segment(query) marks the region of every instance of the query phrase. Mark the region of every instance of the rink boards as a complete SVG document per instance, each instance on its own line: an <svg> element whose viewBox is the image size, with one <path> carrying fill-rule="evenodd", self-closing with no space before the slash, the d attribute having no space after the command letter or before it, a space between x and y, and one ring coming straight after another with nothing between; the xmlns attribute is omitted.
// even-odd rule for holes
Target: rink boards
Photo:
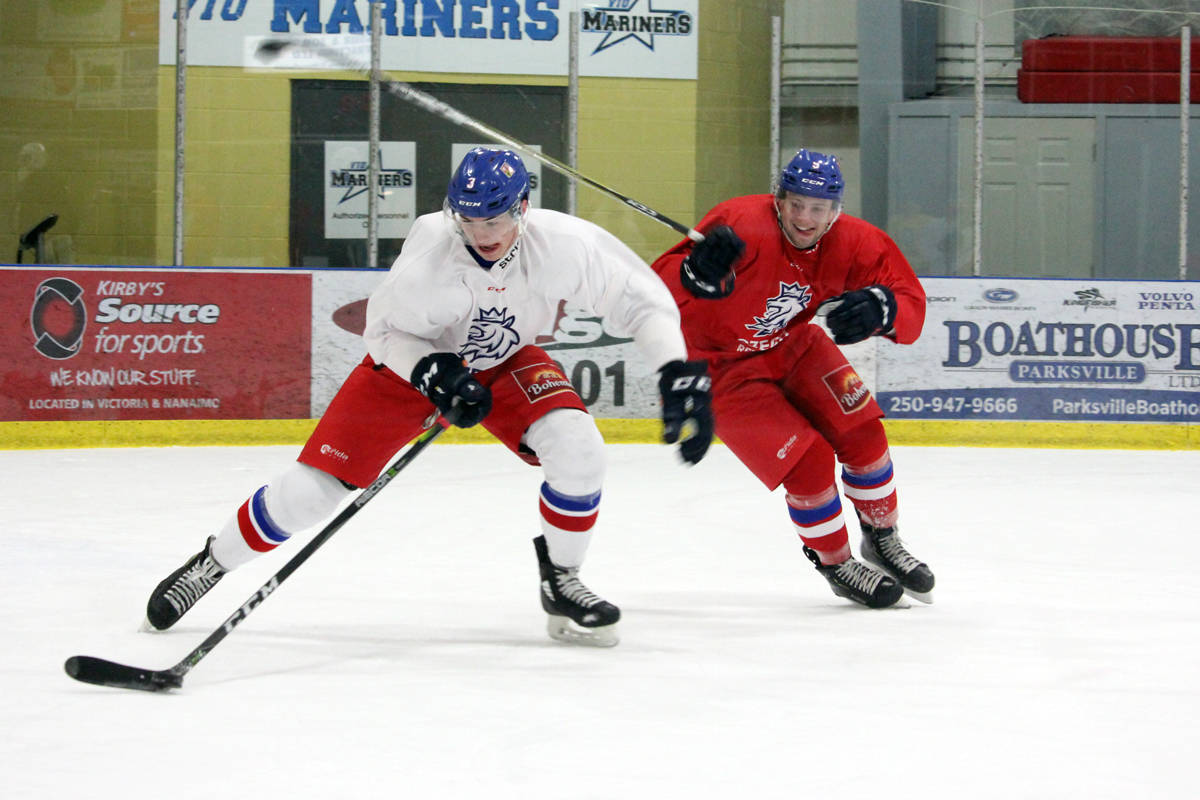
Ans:
<svg viewBox="0 0 1200 800"><path fill-rule="evenodd" d="M41 447L299 443L305 439L343 379L364 354L361 338L366 298L384 274L370 270L142 269L119 267L0 267L6 273L0 293L10 310L0 334L5 391L0 402L0 447ZM924 331L917 343L903 347L878 338L845 349L848 357L885 412L889 431L895 443L1091 447L1200 448L1200 283L1179 281L1089 281L1048 279L922 278L928 298ZM608 330L603 320L563 304L554 322L534 341L560 363L610 442L649 442L659 437L657 382L631 340ZM454 431L447 441L487 441L485 432Z"/></svg>

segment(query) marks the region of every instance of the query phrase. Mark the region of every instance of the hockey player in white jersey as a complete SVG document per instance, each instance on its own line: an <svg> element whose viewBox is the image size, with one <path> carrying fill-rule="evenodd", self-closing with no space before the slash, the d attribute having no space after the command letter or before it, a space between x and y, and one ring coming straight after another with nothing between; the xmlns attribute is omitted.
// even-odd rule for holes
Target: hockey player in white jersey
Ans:
<svg viewBox="0 0 1200 800"><path fill-rule="evenodd" d="M419 216L383 284L369 297L364 338L369 353L347 378L301 452L297 462L247 499L206 547L157 586L146 607L149 628L168 629L227 572L327 519L353 489L368 486L435 409L462 428L480 424L517 455L544 470L539 501L541 534L534 539L540 577L540 595L553 639L602 646L615 645L619 609L585 586L578 577L597 517L606 465L603 439L586 407L556 363L532 341L553 322L561 300L603 317L609 330L633 337L643 357L660 373L665 442L679 444L684 461L698 463L711 442L710 382L704 362L687 360L677 307L657 275L623 243L593 223L550 210L528 208L529 179L521 158L511 151L477 147L466 155L452 176L442 212Z"/></svg>

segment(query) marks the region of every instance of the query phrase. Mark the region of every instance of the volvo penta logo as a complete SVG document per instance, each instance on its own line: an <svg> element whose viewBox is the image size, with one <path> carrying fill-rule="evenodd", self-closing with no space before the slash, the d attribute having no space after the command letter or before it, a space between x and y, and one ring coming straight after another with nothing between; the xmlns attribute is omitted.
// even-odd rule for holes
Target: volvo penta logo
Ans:
<svg viewBox="0 0 1200 800"><path fill-rule="evenodd" d="M78 284L66 278L57 277L44 280L37 288L30 316L30 323L35 339L34 348L45 357L58 360L68 359L76 355L81 348L87 316L82 298L83 290Z"/></svg>

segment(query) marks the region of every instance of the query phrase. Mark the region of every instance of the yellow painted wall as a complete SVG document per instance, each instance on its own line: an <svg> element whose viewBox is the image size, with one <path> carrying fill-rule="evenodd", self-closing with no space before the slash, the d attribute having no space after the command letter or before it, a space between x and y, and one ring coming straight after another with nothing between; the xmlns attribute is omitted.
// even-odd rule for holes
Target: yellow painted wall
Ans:
<svg viewBox="0 0 1200 800"><path fill-rule="evenodd" d="M46 261L66 263L152 264L154 260L155 209L158 202L154 169L156 154L156 14L147 17L120 3L110 4L111 12L96 4L47 3L40 0L5 0L0 7L0 213L0 261L15 259L18 237L50 214L58 214L58 223L46 234ZM35 260L31 250L23 254L25 264Z"/></svg>
<svg viewBox="0 0 1200 800"><path fill-rule="evenodd" d="M188 68L187 91L184 261L195 266L287 266L290 152L290 80L310 78L361 80L350 73L254 73L218 67ZM695 214L696 86L692 81L617 79L583 79L580 84L579 141L581 173L690 226ZM614 233L649 260L679 238L673 231L583 184L577 194L579 213ZM158 260L169 265L173 256L174 106L174 69L163 66L159 75L158 151ZM534 76L455 75L454 82L565 85L565 79ZM412 82L439 81L447 76L424 73L390 73L392 79Z"/></svg>
<svg viewBox="0 0 1200 800"><path fill-rule="evenodd" d="M0 32L6 83L28 87L37 100L5 103L0 135L0 201L10 212L0 216L0 241L10 241L47 213L61 214L49 244L60 246L48 261L167 266L174 259L175 68L157 66L156 20L131 16L117 5L111 8L124 27L120 40L85 46L40 42L36 26L5 26ZM582 78L579 101L579 167L584 174L687 225L722 197L761 189L766 158L770 13L778 13L779 0L752 0L736 3L700 0L699 81ZM291 78L360 78L349 73L302 73L191 66L187 70L186 97L184 264L195 266L287 266ZM678 233L583 185L578 192L578 213L612 231L649 261L679 239ZM566 77L457 75L395 73L398 80L565 85ZM34 173L20 167L19 152L30 142L45 147L48 162ZM36 0L6 0L5 8L33 19L48 12Z"/></svg>
<svg viewBox="0 0 1200 800"><path fill-rule="evenodd" d="M623 195L637 201L688 227L696 222L695 167L697 89L694 81L590 78L580 80L579 117L579 172ZM682 236L660 223L583 184L576 193L578 214L606 228L650 262Z"/></svg>
<svg viewBox="0 0 1200 800"><path fill-rule="evenodd" d="M584 79L580 81L579 166L584 174L684 225L693 226L709 208L728 197L769 190L769 168L771 16L783 15L781 0L699 0L698 81L673 81ZM649 261L683 237L672 230L584 187L579 193L579 213L618 235Z"/></svg>
<svg viewBox="0 0 1200 800"><path fill-rule="evenodd" d="M360 80L349 73L254 73L218 67L188 68L187 91L184 261L195 266L286 266L289 202L290 116L290 80L309 78ZM688 80L581 79L579 107L579 170L588 177L690 226L695 216L696 84ZM583 184L577 194L579 214L608 229L650 260L679 238L673 231ZM159 75L158 160L157 259L167 265L173 258L174 105L174 69L163 66ZM500 82L531 85L564 85L566 80L527 76L453 75L456 83ZM422 73L391 73L392 79L413 82L437 81L447 76Z"/></svg>
<svg viewBox="0 0 1200 800"><path fill-rule="evenodd" d="M290 75L222 67L188 67L186 87L183 263L192 266L234 266L273 267L288 266L288 242L290 153ZM159 67L158 152L158 194L156 252L159 264L173 264L174 248L175 112L175 67Z"/></svg>
<svg viewBox="0 0 1200 800"><path fill-rule="evenodd" d="M770 134L770 104L771 16L782 16L782 3L777 0L741 0L735 3L716 0L701 0L700 8L702 23L699 36L695 195L699 215L728 197L769 191L771 161L768 154Z"/></svg>

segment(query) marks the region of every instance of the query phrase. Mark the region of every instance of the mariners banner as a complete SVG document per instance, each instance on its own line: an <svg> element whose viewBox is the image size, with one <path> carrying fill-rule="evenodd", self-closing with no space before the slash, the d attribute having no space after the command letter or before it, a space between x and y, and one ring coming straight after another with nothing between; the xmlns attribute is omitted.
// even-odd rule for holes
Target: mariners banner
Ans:
<svg viewBox="0 0 1200 800"><path fill-rule="evenodd" d="M1200 414L1200 282L1175 282L922 278L927 295L927 317L921 338L910 347L881 343L877 351L876 398L890 418L933 419L993 419L1103 422L1198 423Z"/></svg>
<svg viewBox="0 0 1200 800"><path fill-rule="evenodd" d="M596 3L578 3L573 0L382 0L381 67L386 70L455 73L566 75L568 71L570 13L575 10L579 31L579 75L695 80L697 73L698 0L612 0ZM337 68L298 48L286 52L275 62L265 63L253 55L264 39L312 39L337 49L357 63L369 64L369 0L191 0L187 26L187 62L192 65L305 69ZM176 63L176 0L160 0L159 64Z"/></svg>

